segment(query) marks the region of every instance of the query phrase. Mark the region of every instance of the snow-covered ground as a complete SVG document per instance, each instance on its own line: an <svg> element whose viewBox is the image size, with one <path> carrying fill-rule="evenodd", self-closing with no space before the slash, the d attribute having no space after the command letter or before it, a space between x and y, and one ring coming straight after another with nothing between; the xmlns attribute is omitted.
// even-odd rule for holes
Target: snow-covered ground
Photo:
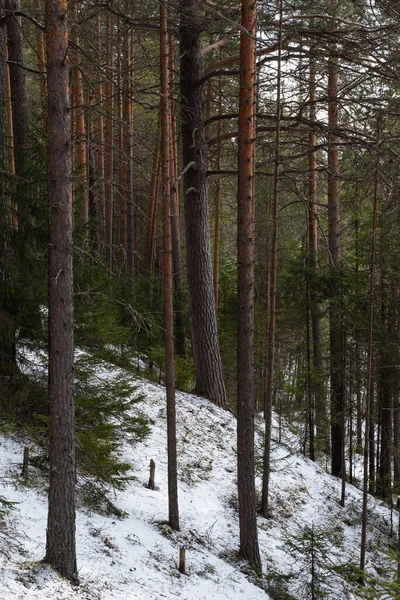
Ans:
<svg viewBox="0 0 400 600"><path fill-rule="evenodd" d="M274 444L271 489L272 519L258 519L261 556L265 573L264 587L270 586L269 593L252 583L243 563L237 559L238 529L236 482L236 429L234 417L202 399L189 394L177 393L179 496L181 533L173 533L166 524L168 518L165 389L145 381L138 381L139 390L146 398L138 407L154 422L149 438L133 447L125 443L122 457L132 463L134 479L123 492L111 492L111 501L128 515L124 518L103 516L80 507L77 514L77 544L80 587L72 587L49 568L38 562L44 557L47 513L47 499L42 480L31 467L31 486L24 485L20 477L23 443L12 437L0 436L0 496L18 504L0 523L0 599L111 600L156 600L160 599L205 600L265 600L284 597L279 590L283 584L279 574L295 574L288 584L292 599L307 598L308 567L290 548L290 539L297 545L306 525L315 527L316 535L325 531L330 563L340 564L358 563L359 557L361 495L359 490L347 485L346 508L339 506L340 482L325 473L322 468L294 452L295 438L286 430L283 445ZM369 568L378 567L383 555L372 548L386 546L390 529L390 510L371 498ZM342 577L331 572L325 594L326 599L356 599L355 589ZM156 462L156 490L147 489L150 458ZM186 546L187 574L182 576L178 570L179 548ZM118 369L99 366L105 377L118 374ZM257 435L257 451L261 454L261 437Z"/></svg>

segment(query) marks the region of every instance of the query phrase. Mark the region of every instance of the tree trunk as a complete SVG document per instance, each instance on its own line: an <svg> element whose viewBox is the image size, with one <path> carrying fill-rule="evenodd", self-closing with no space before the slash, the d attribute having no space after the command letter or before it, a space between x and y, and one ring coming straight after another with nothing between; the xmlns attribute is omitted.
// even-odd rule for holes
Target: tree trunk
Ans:
<svg viewBox="0 0 400 600"><path fill-rule="evenodd" d="M280 147L281 131L281 68L282 46L282 0L279 1L279 25L277 79L276 102L275 160L274 165L274 184L272 210L273 229L272 234L271 260L269 276L269 303L266 375L266 388L264 414L265 418L265 437L263 465L262 503L261 510L264 517L269 517L269 492L272 414L273 390L275 359L275 341L277 281L278 237L279 190Z"/></svg>
<svg viewBox="0 0 400 600"><path fill-rule="evenodd" d="M365 405L364 455L363 464L363 485L361 537L360 564L361 575L360 579L363 583L363 575L365 564L367 533L367 506L369 486L369 474L371 478L371 471L368 475L371 435L371 411L373 387L373 336L374 314L375 292L376 268L376 244L379 200L377 185L378 177L376 172L373 215L372 230L371 256L370 263L369 300L368 346L367 353L367 375ZM377 156L376 169L378 173L378 158Z"/></svg>
<svg viewBox="0 0 400 600"><path fill-rule="evenodd" d="M378 387L379 422L381 431L380 458L379 462L376 493L380 497L387 500L391 498L391 475L392 443L392 404L393 366L392 368L393 354L392 346L390 343L391 331L392 329L389 324L387 291L383 276L382 277L381 312L381 320L380 329L382 336L380 347L378 363L379 374Z"/></svg>
<svg viewBox="0 0 400 600"><path fill-rule="evenodd" d="M219 278L220 256L221 223L221 206L222 184L221 178L216 181L215 210L214 243L213 264L213 283L216 312L218 315L219 299ZM218 85L218 114L222 116L222 80L219 76ZM217 149L216 168L218 172L221 168L221 144L218 144ZM222 132L222 123L219 118L218 123L217 136L219 137Z"/></svg>
<svg viewBox="0 0 400 600"><path fill-rule="evenodd" d="M343 352L343 329L341 303L341 267L339 197L339 170L338 147L339 139L336 133L338 125L338 57L334 47L329 55L328 71L328 212L329 246L331 273L330 335L331 402L331 471L333 476L340 477L342 469L342 438L344 434L342 427L342 419L344 395ZM338 7L338 0L330 0L332 24L331 31L333 35L336 30L336 15Z"/></svg>
<svg viewBox="0 0 400 600"><path fill-rule="evenodd" d="M177 482L177 451L176 428L175 390L174 355L173 322L173 293L171 227L170 223L171 211L171 201L170 160L169 156L170 146L169 99L168 50L168 35L167 12L167 6L163 1L160 5L160 66L161 88L161 133L163 218L163 272L164 294L165 344L167 409L168 473L169 523L173 530L179 531L178 487Z"/></svg>
<svg viewBox="0 0 400 600"><path fill-rule="evenodd" d="M310 79L309 83L310 105L309 115L311 124L309 139L310 152L309 157L309 195L308 218L309 248L310 267L312 274L310 284L310 305L312 337L312 349L313 367L311 380L315 411L315 421L317 433L317 447L328 453L329 446L328 419L324 385L324 378L322 354L322 342L319 301L316 286L316 277L318 266L318 215L317 174L317 137L314 127L316 120L316 71L314 49L312 49L310 57Z"/></svg>
<svg viewBox="0 0 400 600"><path fill-rule="evenodd" d="M24 60L23 43L20 17L14 15L7 18L7 40L9 67L13 123L13 143L15 158L15 172L18 177L24 177L26 172L26 165L28 149L28 110L26 88L26 80L24 68ZM20 11L20 4L19 0L6 0L5 6L8 11Z"/></svg>
<svg viewBox="0 0 400 600"><path fill-rule="evenodd" d="M99 107L97 121L97 177L98 215L97 228L100 251L103 255L105 248L105 165L104 142L104 122L102 110L103 110L103 84L101 79L98 84L97 95L97 99ZM97 21L98 33L98 62L102 65L102 47L101 43L102 37L102 25L100 14Z"/></svg>
<svg viewBox="0 0 400 600"><path fill-rule="evenodd" d="M125 272L127 268L127 201L126 178L127 165L126 158L124 151L124 132L125 128L123 108L123 98L124 74L122 70L123 60L122 61L124 43L121 43L121 47L119 53L117 61L118 83L118 146L119 150L118 154L119 170L118 196L119 202L119 233L120 263ZM123 32L119 32L123 37Z"/></svg>
<svg viewBox="0 0 400 600"><path fill-rule="evenodd" d="M181 259L180 236L180 218L179 195L178 187L174 185L177 175L177 129L175 104L173 100L170 101L170 179L172 188L171 197L171 225L172 247L173 277L175 296L175 341L177 356L185 357L185 334L183 320L183 308L184 302L182 288L182 276ZM169 79L170 90L174 90L175 83L174 78L174 39L171 32L168 37L169 49Z"/></svg>
<svg viewBox="0 0 400 600"><path fill-rule="evenodd" d="M154 151L151 176L150 192L147 219L147 228L144 255L147 274L151 274L154 268L155 254L155 244L156 222L157 203L160 165L160 146L161 146L159 137L160 131L160 120L159 120L157 129L156 142L156 147Z"/></svg>
<svg viewBox="0 0 400 600"><path fill-rule="evenodd" d="M36 41L38 60L38 69L41 75L40 80L40 93L42 108L43 129L46 133L47 127L46 119L47 107L47 100L46 77L46 60L45 56L44 33L37 26L36 31ZM42 12L41 0L36 0L36 8L39 14L43 13Z"/></svg>
<svg viewBox="0 0 400 600"><path fill-rule="evenodd" d="M107 64L106 68L107 72L106 91L106 120L105 143L105 233L106 259L109 269L112 270L113 262L113 212L114 207L113 166L113 108L114 104L113 97L114 92L112 79L114 72L114 46L113 42L114 34L114 19L112 14L108 12L107 19Z"/></svg>
<svg viewBox="0 0 400 600"><path fill-rule="evenodd" d="M66 58L68 49L67 0L46 0L46 11L48 90L48 186L50 218L49 271L49 387L51 407L50 420L50 440L49 447L50 457L49 506L47 532L46 561L51 564L64 576L77 583L77 571L75 541L75 483L76 475L74 429L74 388L73 287L73 253L72 238L73 224L69 89L69 64Z"/></svg>
<svg viewBox="0 0 400 600"><path fill-rule="evenodd" d="M207 168L204 117L204 88L202 80L204 74L201 52L200 35L203 28L199 0L181 0L180 43L180 67L182 148L183 164L187 169L184 178L184 205L188 287L192 340L196 371L196 392L207 397L223 408L228 408L219 344L213 288L209 222Z"/></svg>
<svg viewBox="0 0 400 600"><path fill-rule="evenodd" d="M241 17L241 24L246 33L242 32L240 42L240 77L238 159L238 202L237 235L237 371L240 375L237 379L237 437L240 550L242 557L249 561L257 571L261 571L261 561L259 552L256 514L254 468L254 284L254 181L255 151L255 52L256 2L252 0L242 0Z"/></svg>
<svg viewBox="0 0 400 600"><path fill-rule="evenodd" d="M126 249L127 271L132 278L135 274L134 269L135 262L134 249L135 238L134 223L133 186L132 169L133 165L132 126L132 88L131 84L132 76L131 39L130 31L126 29L123 44L123 61L122 66L123 82L122 86L123 90L123 148L126 165L125 174L126 216Z"/></svg>
<svg viewBox="0 0 400 600"><path fill-rule="evenodd" d="M77 176L76 181L75 201L78 205L77 225L82 229L87 225L89 218L88 184L87 145L85 126L84 101L83 84L82 72L79 66L79 58L78 51L75 51L71 75L72 85L73 109L74 107L73 116L75 124L75 149ZM75 24L75 31L77 31L77 22L78 16L76 3L73 7L73 13ZM78 48L79 46L79 36L76 32L72 39Z"/></svg>

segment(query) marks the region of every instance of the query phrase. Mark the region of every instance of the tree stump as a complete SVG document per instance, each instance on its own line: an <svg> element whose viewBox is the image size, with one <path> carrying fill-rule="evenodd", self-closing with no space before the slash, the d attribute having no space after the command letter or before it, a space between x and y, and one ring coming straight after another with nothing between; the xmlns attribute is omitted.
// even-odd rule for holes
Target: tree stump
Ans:
<svg viewBox="0 0 400 600"><path fill-rule="evenodd" d="M180 549L179 556L179 572L182 574L186 574L186 551L185 547L181 547Z"/></svg>
<svg viewBox="0 0 400 600"><path fill-rule="evenodd" d="M153 490L155 489L155 463L153 459L151 459L150 462L150 475L148 484L147 488Z"/></svg>
<svg viewBox="0 0 400 600"><path fill-rule="evenodd" d="M25 447L24 449L23 456L23 464L21 474L23 478L27 479L28 475L29 452L29 447Z"/></svg>

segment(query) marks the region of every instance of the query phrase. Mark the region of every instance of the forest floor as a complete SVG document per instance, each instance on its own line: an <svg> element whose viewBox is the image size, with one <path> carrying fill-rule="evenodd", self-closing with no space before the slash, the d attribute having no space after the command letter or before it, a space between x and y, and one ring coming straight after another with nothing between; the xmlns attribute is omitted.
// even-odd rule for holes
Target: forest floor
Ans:
<svg viewBox="0 0 400 600"><path fill-rule="evenodd" d="M236 444L235 418L205 400L186 393L177 393L178 461L181 533L172 532L166 523L168 514L165 391L163 387L138 379L138 389L146 398L136 409L152 420L151 435L133 447L127 443L123 445L123 458L132 463L133 479L124 491L110 491L109 497L113 504L126 513L124 518L102 515L82 506L77 513L77 546L80 587L73 587L40 562L44 557L47 513L46 481L37 469L31 466L28 483L20 477L24 442L14 434L0 436L0 497L17 504L0 521L0 599L111 600L159 600L164 599L199 600L298 600L310 598L310 538L317 577L314 582L320 598L341 600L360 598L360 590L351 578L351 564L358 564L361 517L361 491L347 484L345 508L340 507L340 482L297 452L298 438L286 425L282 430L282 444L273 443L271 495L271 519L258 518L260 547L264 576L257 579L238 558L238 527L235 448ZM369 502L369 533L367 567L373 575L390 566L382 551L390 542L391 512L384 504L371 498ZM150 458L156 462L155 491L147 489ZM179 548L186 546L186 576L178 572ZM98 370L104 378L117 375L119 370L102 362ZM262 435L257 433L257 466L261 469ZM262 430L261 418L257 427Z"/></svg>

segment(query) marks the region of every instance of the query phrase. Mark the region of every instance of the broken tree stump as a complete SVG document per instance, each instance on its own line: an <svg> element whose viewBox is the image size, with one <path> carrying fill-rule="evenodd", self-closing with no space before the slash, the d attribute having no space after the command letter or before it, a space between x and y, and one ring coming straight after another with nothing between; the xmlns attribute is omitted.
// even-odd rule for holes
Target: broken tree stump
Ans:
<svg viewBox="0 0 400 600"><path fill-rule="evenodd" d="M179 572L182 574L186 574L186 549L185 547L181 547L180 549L179 556Z"/></svg>
<svg viewBox="0 0 400 600"><path fill-rule="evenodd" d="M26 479L28 476L29 453L29 447L25 447L24 449L23 456L23 464L21 473L22 477Z"/></svg>
<svg viewBox="0 0 400 600"><path fill-rule="evenodd" d="M154 490L155 488L155 463L153 459L151 459L150 462L150 475L148 485L148 489Z"/></svg>

